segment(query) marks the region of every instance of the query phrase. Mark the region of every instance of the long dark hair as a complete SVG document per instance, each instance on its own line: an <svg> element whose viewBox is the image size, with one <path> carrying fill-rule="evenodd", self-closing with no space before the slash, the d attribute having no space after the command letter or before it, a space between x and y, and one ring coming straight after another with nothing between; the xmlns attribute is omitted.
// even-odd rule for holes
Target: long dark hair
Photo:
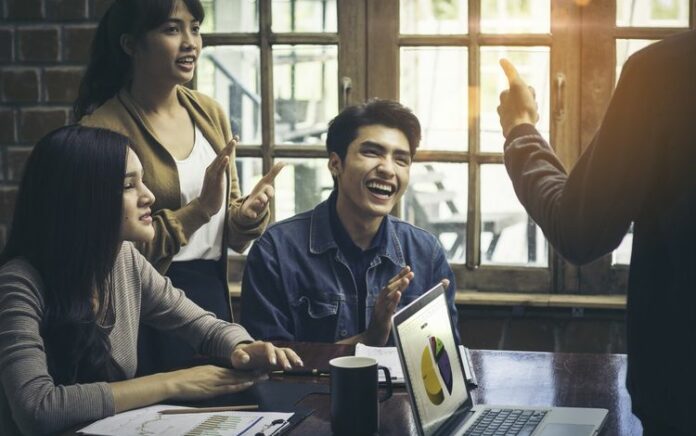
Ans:
<svg viewBox="0 0 696 436"><path fill-rule="evenodd" d="M123 51L120 40L122 35L127 34L132 36L137 43L147 32L159 26L168 20L178 0L115 0L101 19L92 42L90 59L85 73L80 84L78 96L73 106L73 112L76 121L93 111L117 93L130 80L132 63L130 56ZM182 0L195 19L202 23L205 15L203 7L199 0Z"/></svg>
<svg viewBox="0 0 696 436"><path fill-rule="evenodd" d="M44 287L45 310L41 326L50 372L57 384L68 384L110 380L121 378L113 363L108 335L98 324L93 308L95 292L101 309L110 303L105 298L116 256L120 247L124 179L129 142L126 137L108 130L75 126L67 126L51 132L38 142L27 161L19 191L8 241L0 259L0 265L14 258L23 257L40 273Z"/></svg>

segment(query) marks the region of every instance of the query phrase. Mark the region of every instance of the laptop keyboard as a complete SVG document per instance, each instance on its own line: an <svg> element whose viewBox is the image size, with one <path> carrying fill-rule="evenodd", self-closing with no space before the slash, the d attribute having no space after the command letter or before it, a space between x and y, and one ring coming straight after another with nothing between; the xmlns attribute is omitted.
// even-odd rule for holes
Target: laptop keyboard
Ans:
<svg viewBox="0 0 696 436"><path fill-rule="evenodd" d="M474 423L464 434L466 436L527 436L532 434L547 412L543 410L509 409L484 409Z"/></svg>

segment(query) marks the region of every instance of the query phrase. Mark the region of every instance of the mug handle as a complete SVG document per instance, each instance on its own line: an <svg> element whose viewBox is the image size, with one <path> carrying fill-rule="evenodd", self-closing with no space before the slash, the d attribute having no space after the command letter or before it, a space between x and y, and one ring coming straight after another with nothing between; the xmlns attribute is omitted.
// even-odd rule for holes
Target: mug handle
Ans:
<svg viewBox="0 0 696 436"><path fill-rule="evenodd" d="M384 366L378 366L378 371L381 370L384 372L386 383L386 387L387 391L379 400L379 402L383 402L390 398L391 398L393 392L392 385L392 381L390 372L388 368Z"/></svg>

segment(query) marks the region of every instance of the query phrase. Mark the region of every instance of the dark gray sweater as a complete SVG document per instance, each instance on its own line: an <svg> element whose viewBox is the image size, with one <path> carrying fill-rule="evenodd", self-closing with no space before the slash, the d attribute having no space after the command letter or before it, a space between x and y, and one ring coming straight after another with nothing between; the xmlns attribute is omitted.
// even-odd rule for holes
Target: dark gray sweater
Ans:
<svg viewBox="0 0 696 436"><path fill-rule="evenodd" d="M554 247L570 261L583 264L610 252L619 245L630 224L634 223L633 247L629 278L627 326L628 362L627 386L631 395L633 410L642 419L660 419L690 435L693 429L696 353L696 33L692 31L667 38L636 53L626 64L602 124L594 138L568 175L551 148L531 125L516 126L508 136L504 159L518 197ZM607 389L612 389L611 380L607 380Z"/></svg>

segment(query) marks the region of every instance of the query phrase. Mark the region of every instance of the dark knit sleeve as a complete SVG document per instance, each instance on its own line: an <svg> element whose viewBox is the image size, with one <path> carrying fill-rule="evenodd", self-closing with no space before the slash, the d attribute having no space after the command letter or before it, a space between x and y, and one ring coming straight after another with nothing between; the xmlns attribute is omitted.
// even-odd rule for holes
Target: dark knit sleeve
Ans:
<svg viewBox="0 0 696 436"><path fill-rule="evenodd" d="M531 125L520 125L511 130L505 145L504 161L518 198L553 246L567 259L578 264L587 263L609 252L618 246L640 208L653 175L656 150L648 147L639 148L653 135L654 108L660 100L659 96L652 94L647 84L645 71L631 58L626 64L602 124L594 138L569 174L549 145Z"/></svg>

